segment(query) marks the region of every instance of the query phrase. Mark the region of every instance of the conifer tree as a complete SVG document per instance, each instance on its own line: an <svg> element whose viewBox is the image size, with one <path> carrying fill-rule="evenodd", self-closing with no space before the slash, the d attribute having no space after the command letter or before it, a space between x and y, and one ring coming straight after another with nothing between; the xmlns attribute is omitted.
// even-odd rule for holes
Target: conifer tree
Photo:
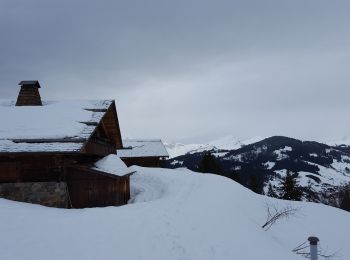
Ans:
<svg viewBox="0 0 350 260"><path fill-rule="evenodd" d="M316 202L319 201L318 195L316 191L313 188L311 180L308 180L308 184L305 188L304 186L304 196L307 201L311 201L312 203L312 201Z"/></svg>
<svg viewBox="0 0 350 260"><path fill-rule="evenodd" d="M262 194L262 189L259 185L257 179L255 175L251 175L251 176L248 182L248 188L254 192L260 194Z"/></svg>
<svg viewBox="0 0 350 260"><path fill-rule="evenodd" d="M242 184L241 183L241 181L240 174L241 173L234 171L232 173L232 179L238 183Z"/></svg>
<svg viewBox="0 0 350 260"><path fill-rule="evenodd" d="M278 198L278 196L276 192L274 191L272 186L271 183L269 183L268 188L267 194L266 195L270 197Z"/></svg>
<svg viewBox="0 0 350 260"><path fill-rule="evenodd" d="M216 158L212 154L210 151L205 151L203 154L202 158L198 165L198 170L199 172L208 173L212 173L221 175L222 173L222 169L220 164Z"/></svg>
<svg viewBox="0 0 350 260"><path fill-rule="evenodd" d="M339 199L340 200L339 203L340 208L347 211L350 211L350 184L349 184L344 187L343 191L340 192Z"/></svg>
<svg viewBox="0 0 350 260"><path fill-rule="evenodd" d="M292 172L287 172L286 176L285 177L281 179L279 189L281 196L280 198L287 200L291 200L296 201L301 200L303 192L297 181L297 175Z"/></svg>

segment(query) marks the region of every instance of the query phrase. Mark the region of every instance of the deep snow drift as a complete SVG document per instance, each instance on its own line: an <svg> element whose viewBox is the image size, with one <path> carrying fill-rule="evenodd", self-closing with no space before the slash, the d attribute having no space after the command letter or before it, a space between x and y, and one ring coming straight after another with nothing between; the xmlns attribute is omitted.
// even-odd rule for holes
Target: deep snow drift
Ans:
<svg viewBox="0 0 350 260"><path fill-rule="evenodd" d="M126 165L118 156L114 154L109 154L111 155L106 156L95 163L95 167L94 168L101 171L114 175L119 176L123 176L132 173L132 170L128 167Z"/></svg>
<svg viewBox="0 0 350 260"><path fill-rule="evenodd" d="M350 213L319 204L300 202L288 202L257 195L228 179L210 174L194 173L185 169L173 170L133 167L138 173L131 177L132 197L131 204L125 206L77 210L57 209L0 199L0 259L35 260L46 259L107 259L136 260L147 259L152 260L185 259L202 260L249 259L253 260L262 259L276 260L305 259L290 251L295 247L306 240L309 235L315 235L319 237L323 248L329 253L339 250L337 259L350 259L350 252L348 236L350 232ZM301 207L297 216L279 221L267 232L261 228L266 216L265 205L268 201L280 207L287 205Z"/></svg>

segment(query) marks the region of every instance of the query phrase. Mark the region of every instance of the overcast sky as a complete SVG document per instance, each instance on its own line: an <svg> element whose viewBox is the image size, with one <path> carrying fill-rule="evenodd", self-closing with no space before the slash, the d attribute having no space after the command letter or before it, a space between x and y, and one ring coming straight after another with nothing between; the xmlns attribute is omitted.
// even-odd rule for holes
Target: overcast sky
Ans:
<svg viewBox="0 0 350 260"><path fill-rule="evenodd" d="M160 138L171 141L203 142L226 135L233 135L243 139L258 136L284 135L313 140L332 140L350 136L350 1L327 0L225 1L186 0L182 1L149 0L105 1L32 1L0 0L0 97L7 99L15 99L19 90L17 83L21 80L38 79L42 85L41 92L43 99L94 99L107 98L116 100L122 134L129 137Z"/></svg>

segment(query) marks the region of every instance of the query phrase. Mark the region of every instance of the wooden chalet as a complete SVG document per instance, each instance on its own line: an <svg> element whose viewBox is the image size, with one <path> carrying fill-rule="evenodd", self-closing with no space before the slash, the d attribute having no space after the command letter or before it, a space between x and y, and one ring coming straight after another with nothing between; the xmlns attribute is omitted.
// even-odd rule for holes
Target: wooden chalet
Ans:
<svg viewBox="0 0 350 260"><path fill-rule="evenodd" d="M19 84L21 88L16 102L8 101L0 101L0 116L1 120L0 131L0 197L27 202L37 203L48 206L72 208L96 207L126 204L130 197L129 177L132 173L120 160L116 155L116 150L123 148L116 108L115 101L111 100L81 101L42 101L39 93L40 85L38 81L23 81ZM95 165L107 156L112 165L122 165L123 170L109 170Z"/></svg>
<svg viewBox="0 0 350 260"><path fill-rule="evenodd" d="M136 165L147 167L158 167L162 166L162 161L169 157L168 153L164 145L161 140L155 139L157 140L133 139L124 139L123 142L123 148L117 148L117 155L124 161L127 166Z"/></svg>

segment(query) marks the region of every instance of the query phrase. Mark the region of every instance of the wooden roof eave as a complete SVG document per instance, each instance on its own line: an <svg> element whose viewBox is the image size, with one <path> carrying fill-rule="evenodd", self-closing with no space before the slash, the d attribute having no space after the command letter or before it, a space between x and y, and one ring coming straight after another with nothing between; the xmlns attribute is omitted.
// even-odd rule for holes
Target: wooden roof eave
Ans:
<svg viewBox="0 0 350 260"><path fill-rule="evenodd" d="M46 151L48 152L42 151L38 152L34 151L29 151L11 152L0 152L0 156L21 156L34 155L38 156L43 155L76 155L80 154L80 151L78 150L74 151Z"/></svg>
<svg viewBox="0 0 350 260"><path fill-rule="evenodd" d="M123 147L123 142L121 134L119 120L117 111L115 103L115 100L113 100L111 104L112 107L113 105L113 109L112 111L115 117L118 130L118 133L117 134L121 144L121 147Z"/></svg>
<svg viewBox="0 0 350 260"><path fill-rule="evenodd" d="M17 143L82 143L86 142L86 138L52 138L50 139L10 139L12 142Z"/></svg>
<svg viewBox="0 0 350 260"><path fill-rule="evenodd" d="M126 177L128 177L135 173L136 173L136 171L132 171L129 173L125 175L121 176L116 175L106 172L98 170L94 168L88 167L90 166L80 165L73 165L68 167L70 167L70 168L82 170L87 172L96 173L104 176L109 177L116 179Z"/></svg>
<svg viewBox="0 0 350 260"><path fill-rule="evenodd" d="M89 136L84 143L81 149L80 148L80 153L85 153L87 144L88 144L91 138L97 130L99 126L103 127L104 129L105 130L103 123L102 124L104 118L106 117L108 111L111 109L114 115L115 115L117 127L118 129L118 139L119 137L122 144L122 141L120 129L118 117L117 115L115 101L113 100L107 109L104 109L96 112L104 112L104 114L101 118L99 122L95 124L93 124L95 127L91 134Z"/></svg>
<svg viewBox="0 0 350 260"><path fill-rule="evenodd" d="M129 156L131 157L124 156L120 156L121 159L132 159L137 158L135 159L148 158L169 158L169 154L168 156L134 156L136 157Z"/></svg>
<svg viewBox="0 0 350 260"><path fill-rule="evenodd" d="M95 111L98 112L102 112L105 114L101 117L100 121L94 124L95 128L94 129L86 140L80 150L80 153L85 153L87 144L88 144L91 138L97 130L98 128L98 126L100 126L104 117L105 117L107 112L110 108L112 104L115 101L113 101L107 109L99 110L101 111ZM85 122L80 122L83 123Z"/></svg>

